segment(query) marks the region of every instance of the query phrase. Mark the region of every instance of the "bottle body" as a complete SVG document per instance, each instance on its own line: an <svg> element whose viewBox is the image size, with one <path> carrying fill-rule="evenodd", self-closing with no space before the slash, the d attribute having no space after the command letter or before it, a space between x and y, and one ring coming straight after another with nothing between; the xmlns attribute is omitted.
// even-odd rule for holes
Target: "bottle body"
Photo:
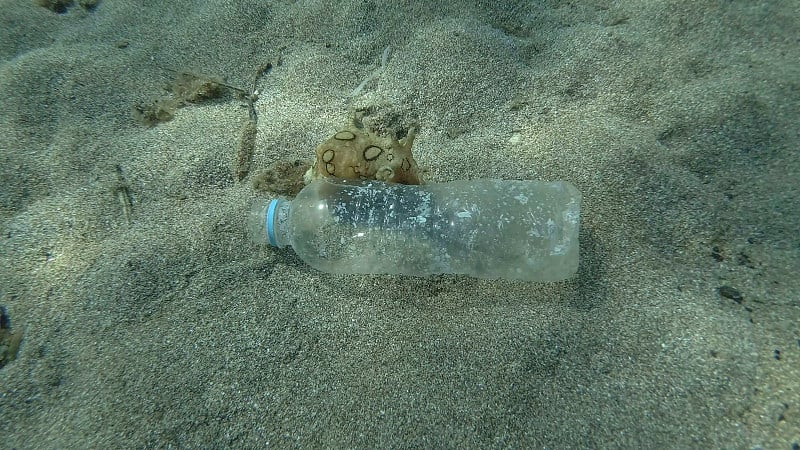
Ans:
<svg viewBox="0 0 800 450"><path fill-rule="evenodd" d="M577 271L580 194L572 184L565 182L470 180L417 186L384 183L377 181L352 181L325 179L310 183L292 201L274 200L265 208L258 209L255 216L264 222L252 228L263 234L267 233L271 244L281 247L290 245L303 260L316 269L331 273L380 273L422 276L441 273L464 274L481 278L501 278L534 281L552 281L568 278Z"/></svg>

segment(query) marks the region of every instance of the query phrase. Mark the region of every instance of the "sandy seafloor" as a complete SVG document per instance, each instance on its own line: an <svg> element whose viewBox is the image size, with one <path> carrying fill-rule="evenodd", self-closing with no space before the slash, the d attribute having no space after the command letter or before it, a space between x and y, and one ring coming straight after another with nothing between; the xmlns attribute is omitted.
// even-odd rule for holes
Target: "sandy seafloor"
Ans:
<svg viewBox="0 0 800 450"><path fill-rule="evenodd" d="M0 304L24 336L17 359L0 370L0 447L5 448L343 448L796 448L800 440L800 89L800 2L794 1L413 1L103 1L91 12L76 4L60 15L29 1L0 1ZM429 183L474 178L570 180L583 192L580 270L570 281L541 284L442 275L429 277L330 275L312 270L291 252L254 245L243 230L246 212L255 197L251 177L279 161L312 158L314 147L348 122L352 109L368 109L375 126L419 124L414 154ZM247 89L258 66L279 61L258 83L258 133L250 177L236 183L233 174L241 127L248 119L247 107L232 95L178 109L173 120L148 128L132 120L132 104L164 95L173 70L192 70ZM378 65L388 46L386 66L355 97L350 94ZM130 222L117 195L123 182L131 199ZM721 285L738 289L741 300L719 295Z"/></svg>

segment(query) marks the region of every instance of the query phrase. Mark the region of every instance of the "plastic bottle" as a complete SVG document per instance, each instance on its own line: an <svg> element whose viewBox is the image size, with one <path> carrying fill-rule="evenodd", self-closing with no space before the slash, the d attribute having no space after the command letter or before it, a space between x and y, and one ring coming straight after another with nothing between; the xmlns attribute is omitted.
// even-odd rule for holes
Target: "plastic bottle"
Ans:
<svg viewBox="0 0 800 450"><path fill-rule="evenodd" d="M510 181L484 179L422 185L389 184L378 181L350 181L335 179L322 179L310 183L292 201L281 199L255 202L248 225L254 239L279 247L292 246L299 257L316 269L330 273L377 273L421 276L443 273L464 274L481 278L500 278L533 281L553 281L568 278L577 271L579 250L578 239L581 194L570 182Z"/></svg>

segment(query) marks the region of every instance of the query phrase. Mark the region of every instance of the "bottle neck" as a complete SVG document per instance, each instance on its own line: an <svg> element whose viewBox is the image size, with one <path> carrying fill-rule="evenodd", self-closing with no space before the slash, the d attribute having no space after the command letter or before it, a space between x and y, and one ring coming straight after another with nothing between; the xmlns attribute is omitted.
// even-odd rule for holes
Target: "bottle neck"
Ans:
<svg viewBox="0 0 800 450"><path fill-rule="evenodd" d="M267 238L270 245L280 248L290 245L290 240L288 234L288 220L291 207L291 202L283 199L274 199L268 205L264 216Z"/></svg>

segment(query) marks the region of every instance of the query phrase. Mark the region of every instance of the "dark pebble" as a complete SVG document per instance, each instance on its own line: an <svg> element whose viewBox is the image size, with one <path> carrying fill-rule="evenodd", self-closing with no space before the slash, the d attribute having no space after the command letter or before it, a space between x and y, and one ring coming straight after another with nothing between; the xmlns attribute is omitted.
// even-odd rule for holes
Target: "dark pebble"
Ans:
<svg viewBox="0 0 800 450"><path fill-rule="evenodd" d="M719 286L718 290L721 296L731 299L740 304L743 302L743 297L741 293L736 289L730 286L724 285L720 287Z"/></svg>

